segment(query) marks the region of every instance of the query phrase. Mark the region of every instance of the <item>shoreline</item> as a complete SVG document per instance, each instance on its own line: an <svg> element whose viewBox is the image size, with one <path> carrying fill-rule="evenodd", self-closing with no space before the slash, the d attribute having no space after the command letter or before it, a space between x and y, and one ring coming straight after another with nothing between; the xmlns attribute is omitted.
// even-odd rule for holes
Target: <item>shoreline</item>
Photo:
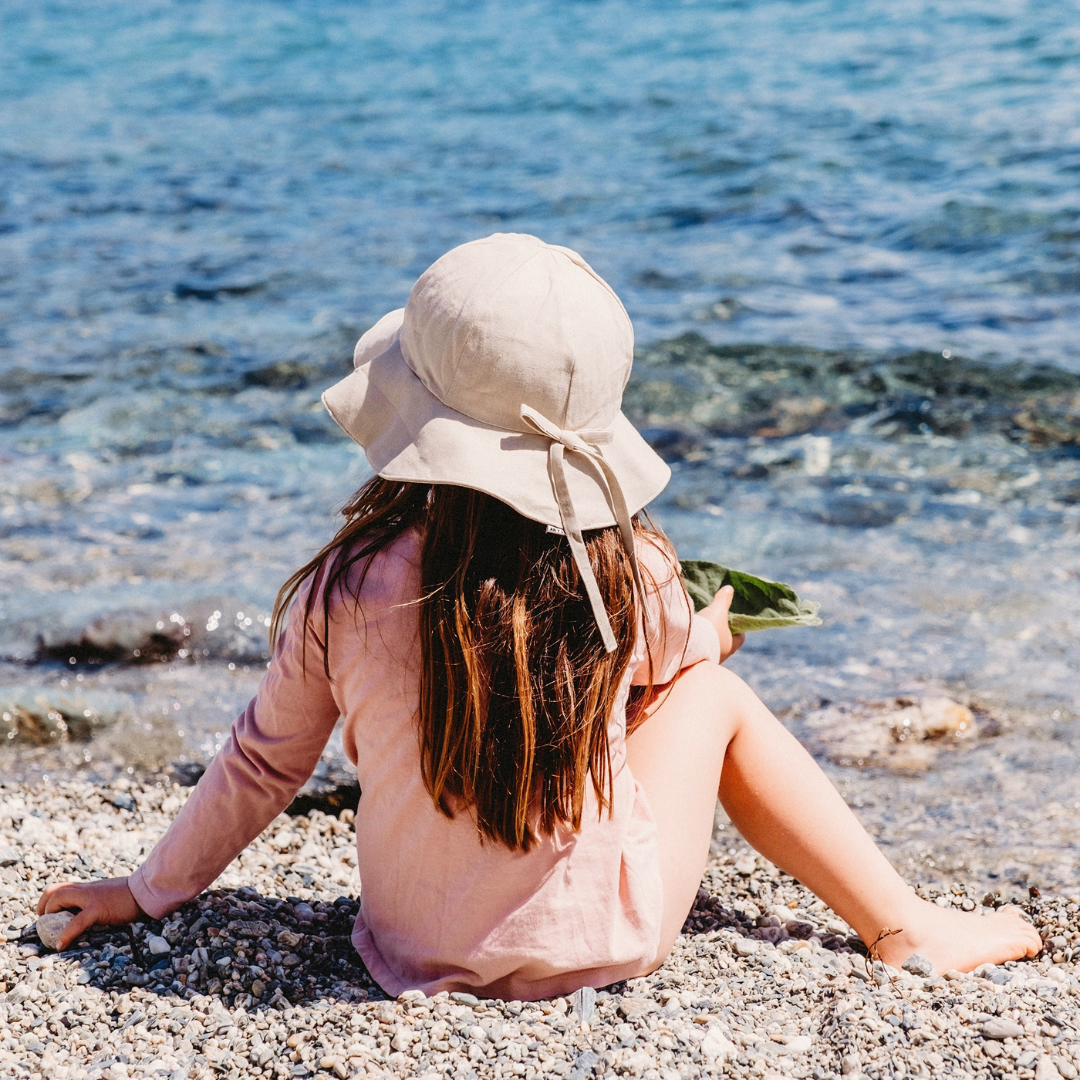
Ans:
<svg viewBox="0 0 1080 1080"><path fill-rule="evenodd" d="M32 906L49 880L131 872L184 801L185 790L166 781L0 786L0 983L0 1073L29 1080L115 1080L167 1075L171 1080L254 1077L480 1076L575 1077L633 1075L658 1080L716 1075L795 1078L917 1076L1076 1078L1080 1069L1080 986L1072 946L1080 959L1080 899L1046 893L1025 903L1050 947L1038 960L979 969L979 974L924 977L880 968L867 975L862 956L849 950L848 929L805 889L754 854L726 828L718 830L698 901L669 960L653 975L607 991L548 1002L479 1002L465 994L385 999L347 943L358 890L350 812L278 818L208 891L163 923L90 932L84 946L60 955L42 951L33 932ZM948 888L922 888L924 894L969 910L984 902L980 888L955 882ZM1024 898L1015 887L1002 900Z"/></svg>

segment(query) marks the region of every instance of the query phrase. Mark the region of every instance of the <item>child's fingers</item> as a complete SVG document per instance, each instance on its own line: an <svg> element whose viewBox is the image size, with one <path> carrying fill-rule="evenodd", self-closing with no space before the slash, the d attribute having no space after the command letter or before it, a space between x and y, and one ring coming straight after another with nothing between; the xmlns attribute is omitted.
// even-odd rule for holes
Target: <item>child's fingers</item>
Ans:
<svg viewBox="0 0 1080 1080"><path fill-rule="evenodd" d="M38 901L36 914L41 915L59 910L66 906L64 902L54 903L54 899L59 892L72 888L71 883L55 883L46 887Z"/></svg>
<svg viewBox="0 0 1080 1080"><path fill-rule="evenodd" d="M728 623L728 618L730 606L734 597L734 589L730 586L724 586L715 595L711 603L701 612L715 628L720 642L720 657L721 663L734 651L732 645L732 636Z"/></svg>
<svg viewBox="0 0 1080 1080"><path fill-rule="evenodd" d="M711 602L698 613L703 616L720 632L727 627L728 613L735 593L731 586L724 586L714 596Z"/></svg>
<svg viewBox="0 0 1080 1080"><path fill-rule="evenodd" d="M62 951L81 936L83 932L93 926L97 921L94 907L86 907L77 913L62 933L58 941L58 951Z"/></svg>
<svg viewBox="0 0 1080 1080"><path fill-rule="evenodd" d="M73 908L82 909L87 902L86 887L78 883L63 883L48 886L43 894L38 906L38 914L51 913L66 909Z"/></svg>
<svg viewBox="0 0 1080 1080"><path fill-rule="evenodd" d="M734 597L734 587L727 585L719 589L708 606L706 610L715 611L722 614L726 617Z"/></svg>

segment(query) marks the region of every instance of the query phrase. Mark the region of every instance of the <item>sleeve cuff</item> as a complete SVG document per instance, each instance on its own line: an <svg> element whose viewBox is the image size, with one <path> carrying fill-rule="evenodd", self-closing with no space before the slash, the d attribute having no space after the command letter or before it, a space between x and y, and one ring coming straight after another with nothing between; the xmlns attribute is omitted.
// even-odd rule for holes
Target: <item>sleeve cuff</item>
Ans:
<svg viewBox="0 0 1080 1080"><path fill-rule="evenodd" d="M154 896L153 892L145 880L144 873L145 863L128 877L128 887L139 907L150 917L156 919L162 919L179 905L163 902Z"/></svg>
<svg viewBox="0 0 1080 1080"><path fill-rule="evenodd" d="M720 664L720 641L716 630L711 623L700 615L694 614L691 623L689 641L683 666L686 667L703 660L708 660L716 664Z"/></svg>

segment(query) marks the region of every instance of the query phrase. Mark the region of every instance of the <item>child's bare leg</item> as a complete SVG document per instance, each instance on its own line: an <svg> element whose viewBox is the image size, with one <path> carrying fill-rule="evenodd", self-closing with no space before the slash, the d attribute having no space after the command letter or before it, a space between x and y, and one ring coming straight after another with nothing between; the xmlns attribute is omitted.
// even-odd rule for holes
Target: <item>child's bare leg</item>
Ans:
<svg viewBox="0 0 1080 1080"><path fill-rule="evenodd" d="M713 832L718 787L728 745L736 731L737 719L734 710L719 708L715 693L717 666L704 661L685 671L647 710L648 719L626 739L628 766L646 793L659 833L659 853L664 892L664 906L659 952L649 971L662 964L678 936L700 886Z"/></svg>
<svg viewBox="0 0 1080 1080"><path fill-rule="evenodd" d="M1042 945L1037 932L1013 909L986 916L949 911L921 900L901 879L808 754L739 678L724 669L701 663L685 673L627 743L631 768L648 795L659 829L666 900L661 955L667 953L692 902L707 855L713 808L706 781L708 767L716 768L718 746L721 763L716 774L720 798L734 824L756 849L811 889L848 922L869 945L885 927L904 932L879 942L879 956L898 966L914 951L925 955L938 970L969 970L981 964L1036 954Z"/></svg>

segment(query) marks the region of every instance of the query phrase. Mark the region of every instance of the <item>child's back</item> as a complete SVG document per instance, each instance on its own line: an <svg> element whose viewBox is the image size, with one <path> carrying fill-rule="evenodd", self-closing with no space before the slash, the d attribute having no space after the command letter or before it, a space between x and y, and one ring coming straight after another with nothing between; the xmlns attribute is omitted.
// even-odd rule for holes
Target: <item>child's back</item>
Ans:
<svg viewBox="0 0 1080 1080"><path fill-rule="evenodd" d="M323 672L321 604L307 624L306 668L302 594L258 696L196 789L181 820L132 879L132 892L146 912L161 913L201 891L251 839L251 824L270 819L311 770L340 713L344 751L357 766L362 794L356 816L359 873L364 889L353 941L375 979L392 995L414 986L430 994L446 988L467 988L509 999L554 996L586 983L601 985L639 973L657 952L662 907L656 829L646 802L625 763L625 707L631 681L649 682L645 637L640 634L608 724L614 787L611 813L600 813L590 788L579 833L564 826L539 839L527 854L481 836L468 809L449 818L437 809L421 777L416 722L420 658L417 603L420 593L419 536L410 529L372 559L355 604L334 591L329 641L330 681ZM683 590L666 556L648 541L639 544L646 575L660 586L652 595L654 681L667 682L681 667L717 654L716 635L708 625L696 625L686 646L691 621ZM357 562L350 571L349 592L358 585L365 564Z"/></svg>

